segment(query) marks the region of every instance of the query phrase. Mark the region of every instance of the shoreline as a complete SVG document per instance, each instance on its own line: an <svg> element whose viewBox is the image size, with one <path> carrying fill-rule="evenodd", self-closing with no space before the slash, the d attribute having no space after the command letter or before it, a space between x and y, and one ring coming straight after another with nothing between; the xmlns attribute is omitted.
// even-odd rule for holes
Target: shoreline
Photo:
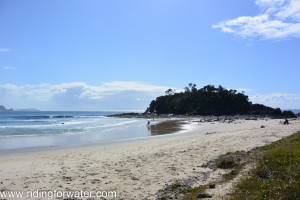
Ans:
<svg viewBox="0 0 300 200"><path fill-rule="evenodd" d="M283 119L286 117L279 117L268 115L254 115L248 114L242 115L236 114L238 115L194 115L174 114L165 114L145 113L137 113L134 112L130 113L124 113L118 114L106 115L106 117L126 118L131 119L131 118L140 119L184 119L195 118L202 119L206 121L215 120L223 120L221 119L230 120L255 120L268 118L269 119Z"/></svg>
<svg viewBox="0 0 300 200"><path fill-rule="evenodd" d="M67 146L80 145L90 145L95 143L99 143L122 140L141 138L148 137L157 136L158 131L162 134L170 134L181 130L180 125L176 124L175 120L165 119L160 119L153 121L151 120L150 126L147 126L147 120L143 119L129 119L130 123L126 123L125 125L115 125L117 126L109 125L114 128L112 128L106 131L99 127L93 131L88 132L76 133L66 133L48 134L44 135L40 134L26 135L8 135L0 136L0 152L3 151L18 149L27 149L36 148L55 147ZM166 129L165 126L166 126L165 122L170 120L172 129Z"/></svg>
<svg viewBox="0 0 300 200"><path fill-rule="evenodd" d="M37 189L50 190L54 189L65 190L78 190L82 189L93 190L115 190L118 194L118 199L156 199L157 192L177 180L188 181L193 185L205 184L219 179L222 173L221 171L214 171L208 168L202 167L202 165L222 154L239 150L249 150L278 140L300 130L300 119L291 120L290 125L282 125L279 120L238 120L231 123L211 122L200 122L195 118L187 125L191 128L183 134L171 134L134 140L101 145L97 144L84 146L49 150L26 153L12 153L8 155L1 154L0 172L1 180L0 190L18 190ZM261 128L262 124L266 128Z"/></svg>
<svg viewBox="0 0 300 200"><path fill-rule="evenodd" d="M0 150L0 158L2 156L22 154L46 153L55 153L60 152L77 150L81 149L92 148L107 147L123 145L129 145L137 143L137 142L142 143L146 143L150 141L155 141L164 140L171 137L176 137L191 131L192 127L185 123L180 120L172 120L168 119L161 121L155 121L156 123L150 126L158 127L167 122L173 122L178 121L179 122L177 126L181 127L176 127L169 132L171 130L162 130L162 134L153 135L144 137L140 137L124 139L104 141L99 141L92 143L75 144L65 145L52 146L34 147L27 148L9 149ZM182 126L187 125L184 127Z"/></svg>

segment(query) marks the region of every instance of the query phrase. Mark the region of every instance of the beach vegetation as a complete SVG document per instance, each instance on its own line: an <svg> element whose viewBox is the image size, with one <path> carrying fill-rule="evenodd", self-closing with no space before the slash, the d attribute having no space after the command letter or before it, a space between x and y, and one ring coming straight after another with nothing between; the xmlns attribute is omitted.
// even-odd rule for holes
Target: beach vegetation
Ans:
<svg viewBox="0 0 300 200"><path fill-rule="evenodd" d="M166 186L167 187L163 189L158 192L158 199L162 200L173 199L180 199L180 197L182 197L186 194L191 192L195 190L189 185L184 183L182 183L177 180L175 182L171 184Z"/></svg>
<svg viewBox="0 0 300 200"><path fill-rule="evenodd" d="M184 195L182 199L185 200L191 200L198 199L197 196L200 193L205 193L205 192L208 188L208 186L206 185L200 185L202 186L195 187L190 190Z"/></svg>
<svg viewBox="0 0 300 200"><path fill-rule="evenodd" d="M216 162L217 167L223 169L230 169L234 168L237 164L235 161L233 156L229 153L222 155L217 158L215 162Z"/></svg>
<svg viewBox="0 0 300 200"><path fill-rule="evenodd" d="M300 199L300 132L299 132L291 136L275 142L270 145L259 148L259 150L264 153L259 160L256 168L251 172L249 176L240 181L236 186L231 198L233 200L237 199L241 200L246 199L294 199Z"/></svg>
<svg viewBox="0 0 300 200"><path fill-rule="evenodd" d="M222 180L214 183L217 185L227 183L237 177L245 167L254 164L255 167L245 173L246 176L238 181L234 186L233 190L228 199L234 200L263 199L277 200L278 199L289 199L293 200L300 199L300 132L297 133L265 146L259 147L247 152L243 151L231 152L221 155L214 160L208 163L203 167L209 167L215 169L220 168L228 171L222 176ZM183 197L184 200L198 199L197 196L200 193L206 194L211 189L210 184L194 187L187 192Z"/></svg>
<svg viewBox="0 0 300 200"><path fill-rule="evenodd" d="M214 169L214 170L218 168L226 170L226 172L223 176L222 180L214 184L201 185L193 187L189 186L188 181L184 180L177 180L163 189L159 191L158 195L160 200L165 199L176 199L191 200L198 199L199 195L202 196L211 196L205 192L211 188L215 188L216 184L220 184L231 180L237 176L246 162L248 161L248 156L247 158L248 153L244 151L238 151L234 152L229 152L225 154L220 155L220 156L204 165L203 167L208 167Z"/></svg>

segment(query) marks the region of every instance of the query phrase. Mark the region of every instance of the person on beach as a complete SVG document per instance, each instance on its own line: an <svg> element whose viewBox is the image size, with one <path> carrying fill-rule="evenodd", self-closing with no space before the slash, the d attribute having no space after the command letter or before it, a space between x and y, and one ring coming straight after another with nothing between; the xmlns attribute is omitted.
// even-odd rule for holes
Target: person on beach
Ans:
<svg viewBox="0 0 300 200"><path fill-rule="evenodd" d="M147 124L148 127L150 125L150 121L148 121Z"/></svg>
<svg viewBox="0 0 300 200"><path fill-rule="evenodd" d="M288 119L286 118L285 117L284 125L288 125L289 123Z"/></svg>

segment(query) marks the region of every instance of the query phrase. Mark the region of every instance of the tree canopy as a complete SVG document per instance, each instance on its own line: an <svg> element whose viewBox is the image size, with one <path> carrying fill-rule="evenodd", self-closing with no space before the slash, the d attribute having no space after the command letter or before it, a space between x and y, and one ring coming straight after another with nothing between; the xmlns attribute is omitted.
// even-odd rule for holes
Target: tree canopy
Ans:
<svg viewBox="0 0 300 200"><path fill-rule="evenodd" d="M267 115L281 117L295 117L294 113L290 111L285 111L283 112L278 108L275 109L261 104L252 104L247 95L244 94L244 92L241 93L231 89L227 89L222 86L215 87L214 85L209 85L202 87L204 88L197 89L195 84L190 83L187 87L184 88L184 92L176 93L175 90L169 89L166 91L166 95L158 97L149 104L151 105L147 108L147 112L161 114L174 114L197 115L244 115L248 114L257 115Z"/></svg>

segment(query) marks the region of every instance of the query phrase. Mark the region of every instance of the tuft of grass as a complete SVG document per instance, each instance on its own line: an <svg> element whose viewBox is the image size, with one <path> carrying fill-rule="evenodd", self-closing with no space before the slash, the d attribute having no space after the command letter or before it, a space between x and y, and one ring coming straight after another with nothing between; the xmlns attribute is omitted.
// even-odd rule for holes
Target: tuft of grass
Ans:
<svg viewBox="0 0 300 200"><path fill-rule="evenodd" d="M242 169L243 167L244 166L240 164L238 165L228 173L224 174L223 177L225 182L227 182L235 178L239 173Z"/></svg>
<svg viewBox="0 0 300 200"><path fill-rule="evenodd" d="M177 199L183 196L183 195L188 193L192 191L192 187L188 185L178 182L180 181L175 181L175 182L170 185L169 185L165 188L159 191L157 199L163 200L166 199Z"/></svg>
<svg viewBox="0 0 300 200"><path fill-rule="evenodd" d="M231 169L235 167L236 165L237 167L237 161L236 163L235 158L232 153L229 153L222 155L217 158L215 162L216 162L216 164L217 168L226 169Z"/></svg>
<svg viewBox="0 0 300 200"><path fill-rule="evenodd" d="M247 154L245 151L237 151L235 152L229 152L225 154L219 156L214 162L217 168L224 169L234 169L238 167L245 162L244 159Z"/></svg>
<svg viewBox="0 0 300 200"><path fill-rule="evenodd" d="M201 186L195 187L190 190L182 199L183 200L191 200L198 199L196 198L199 193L204 193L207 188L208 190L208 186L207 185L203 185Z"/></svg>
<svg viewBox="0 0 300 200"><path fill-rule="evenodd" d="M183 186L177 181L174 183L170 186L170 187L172 191L173 191L177 190Z"/></svg>
<svg viewBox="0 0 300 200"><path fill-rule="evenodd" d="M215 169L218 168L228 170L228 173L224 174L223 176L223 180L216 184L221 183L229 181L236 177L242 169L244 164L248 161L248 156L247 158L248 153L244 151L239 151L235 152L229 152L225 154L220 155L219 157L205 165L203 166L209 166ZM209 184L207 185L203 185L196 187L192 188L189 192L186 193L182 199L185 200L194 200L198 199L197 196L200 193L205 193L205 191L209 188Z"/></svg>
<svg viewBox="0 0 300 200"><path fill-rule="evenodd" d="M259 151L263 151L263 154L259 160L256 168L251 172L250 176L239 182L231 196L231 199L235 200L236 199L240 200L247 199L270 199L268 200L287 199L295 200L300 199L300 131L291 136L278 141L266 146L258 148Z"/></svg>

